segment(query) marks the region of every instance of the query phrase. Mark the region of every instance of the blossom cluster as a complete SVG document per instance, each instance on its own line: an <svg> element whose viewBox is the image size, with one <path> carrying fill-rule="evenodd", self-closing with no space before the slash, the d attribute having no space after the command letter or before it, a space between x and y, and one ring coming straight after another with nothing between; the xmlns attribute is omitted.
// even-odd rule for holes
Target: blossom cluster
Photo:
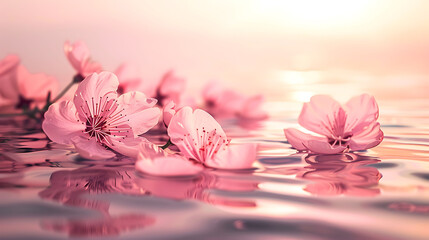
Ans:
<svg viewBox="0 0 429 240"><path fill-rule="evenodd" d="M230 117L257 121L267 119L269 114L263 109L264 97L260 95L248 97L214 82L208 83L202 92L202 103L198 105L195 100L185 96L186 80L176 76L173 71L168 71L153 88L147 82L132 74L129 65L123 64L113 72L106 71L99 62L92 60L89 50L83 42L70 43L66 42L64 48L65 55L76 72L72 82L65 90L57 94L58 83L55 78L42 74L30 74L19 62L18 56L9 56L0 61L0 112L33 116L37 113L43 118L42 129L51 140L57 143L73 145L81 157L97 160L113 158L119 154L136 159L136 170L148 174L162 176L193 175L198 173L206 167L224 169L251 169L257 157L258 147L257 143L233 144L215 118ZM378 107L374 97L364 94L353 98L343 106L329 96L319 95L313 96L309 103L305 103L298 120L303 127L318 135L311 135L296 129L289 128L284 130L285 136L292 147L300 151L318 154L335 154L350 151L363 150L377 146L384 138L378 122ZM169 140L165 146L158 146L142 136L154 127L164 128ZM71 99L64 95L72 84L79 84ZM172 144L176 146L176 151L167 148ZM159 124L161 118L164 125Z"/></svg>

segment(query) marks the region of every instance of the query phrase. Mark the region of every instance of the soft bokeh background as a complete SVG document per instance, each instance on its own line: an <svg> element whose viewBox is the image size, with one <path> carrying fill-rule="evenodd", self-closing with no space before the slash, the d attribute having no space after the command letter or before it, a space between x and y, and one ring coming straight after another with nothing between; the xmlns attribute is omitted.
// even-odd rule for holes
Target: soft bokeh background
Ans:
<svg viewBox="0 0 429 240"><path fill-rule="evenodd" d="M58 77L64 86L71 78L73 71L63 54L63 43L67 40L82 40L87 43L94 59L102 63L105 68L112 71L123 61L135 64L140 75L147 81L156 82L167 69L175 69L179 75L189 79L188 92L196 97L205 81L218 80L247 94L264 93L268 100L279 100L306 101L314 93L327 93L335 95L337 99L344 100L353 94L368 92L375 95L378 100L411 99L427 97L429 82L429 23L428 19L429 1L362 0L358 1L327 0L275 1L264 0L256 1L247 0L225 1L140 1L83 1L56 1L52 0L26 1L1 0L0 43L0 58L11 53L18 54L26 66L33 72L45 72Z"/></svg>

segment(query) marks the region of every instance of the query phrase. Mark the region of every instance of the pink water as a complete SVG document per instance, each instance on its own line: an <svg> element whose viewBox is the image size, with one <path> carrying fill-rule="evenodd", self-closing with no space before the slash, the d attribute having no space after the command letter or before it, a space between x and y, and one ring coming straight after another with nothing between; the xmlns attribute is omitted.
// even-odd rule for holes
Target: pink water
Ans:
<svg viewBox="0 0 429 240"><path fill-rule="evenodd" d="M160 178L137 174L134 169L132 160L125 158L108 161L92 161L83 159L70 147L50 142L40 130L40 125L31 121L20 119L0 119L0 239L54 239L77 238L165 239L402 239L429 239L429 211L429 101L425 98L389 97L389 91L384 91L385 95L376 96L380 101L382 129L385 133L385 140L380 146L364 152L330 156L308 156L296 153L285 140L282 131L284 127L295 126L301 103L293 96L306 97L291 87L290 92L282 101L266 103L272 118L263 122L239 122L232 119L221 121L227 133L236 142L257 142L261 145L258 160L253 170L237 171L206 170L200 175L190 178ZM157 144L167 141L161 131L154 130L146 136ZM325 83L322 88L334 95L342 85L338 83ZM337 95L346 95L346 89Z"/></svg>

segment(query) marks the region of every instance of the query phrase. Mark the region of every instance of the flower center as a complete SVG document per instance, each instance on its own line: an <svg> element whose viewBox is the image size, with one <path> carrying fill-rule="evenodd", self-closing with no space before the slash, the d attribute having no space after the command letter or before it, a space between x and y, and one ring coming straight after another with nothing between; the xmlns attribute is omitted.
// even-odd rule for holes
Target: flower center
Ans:
<svg viewBox="0 0 429 240"><path fill-rule="evenodd" d="M196 128L196 138L192 138L189 133L184 135L184 138L182 139L187 146L188 149L195 159L203 162L213 157L222 148L226 148L229 144L230 141L219 134L217 134L216 129L209 132L203 127L202 129Z"/></svg>
<svg viewBox="0 0 429 240"><path fill-rule="evenodd" d="M220 148L224 147L224 148L229 145L230 140L225 139L220 135L216 133L216 129L210 132L207 132L203 126L202 130L198 129L199 128L196 129L197 135L198 140L200 144L199 153L200 155L205 157L206 159L211 157L217 153L220 149Z"/></svg>
<svg viewBox="0 0 429 240"><path fill-rule="evenodd" d="M100 142L105 139L105 137L111 134L107 125L107 121L103 118L101 118L96 115L95 116L87 118L85 132L88 133L90 137L95 137L98 142Z"/></svg>
<svg viewBox="0 0 429 240"><path fill-rule="evenodd" d="M85 117L85 124L86 126L84 132L88 134L90 138L95 138L97 142L105 144L109 146L113 146L114 145L110 138L112 137L117 138L119 142L129 136L132 129L128 124L129 120L125 112L124 108L120 109L117 100L109 99L107 95L106 97L100 97L97 102L93 97L90 102L85 100L85 104L80 107Z"/></svg>
<svg viewBox="0 0 429 240"><path fill-rule="evenodd" d="M345 134L345 136L332 136L329 138L328 139L329 143L332 147L337 146L347 146L352 136L351 134Z"/></svg>

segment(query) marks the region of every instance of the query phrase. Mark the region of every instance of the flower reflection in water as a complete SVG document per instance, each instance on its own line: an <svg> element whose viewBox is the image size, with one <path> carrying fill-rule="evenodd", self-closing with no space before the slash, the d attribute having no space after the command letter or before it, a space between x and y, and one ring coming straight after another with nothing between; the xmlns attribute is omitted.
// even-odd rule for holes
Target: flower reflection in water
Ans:
<svg viewBox="0 0 429 240"><path fill-rule="evenodd" d="M42 222L42 228L58 232L66 232L72 237L104 236L114 236L118 235L122 232L128 231L145 227L146 226L151 225L155 222L154 218L143 215L131 214L127 215L123 215L116 217L108 217L101 219L58 220L52 221L48 221Z"/></svg>
<svg viewBox="0 0 429 240"><path fill-rule="evenodd" d="M43 221L42 227L49 230L62 232L66 232L71 236L89 236L118 235L122 232L143 227L154 224L155 218L141 214L128 214L117 216L111 216L109 212L109 201L92 199L87 196L89 194L116 193L121 193L130 194L137 193L139 189L133 188L132 179L133 168L123 169L120 171L104 167L90 167L67 171L57 171L52 174L50 180L50 186L38 194L43 198L55 200L65 205L86 208L96 210L103 214L103 218L85 219L69 219L65 220L57 219L53 221Z"/></svg>
<svg viewBox="0 0 429 240"><path fill-rule="evenodd" d="M376 158L357 155L349 153L350 154L330 155L310 155L305 158L305 160L309 165L297 173L296 177L313 181L304 188L305 191L315 195L320 195L331 196L345 194L343 195L360 196L374 196L380 194L380 191L377 187L378 183L382 176L376 168L368 166L366 165L380 162Z"/></svg>
<svg viewBox="0 0 429 240"><path fill-rule="evenodd" d="M218 196L209 190L234 191L255 191L259 183L248 179L240 178L240 174L247 174L248 172L241 173L235 172L207 170L201 174L193 177L157 177L146 175L135 176L134 166L118 166L114 169L101 166L92 166L73 170L66 170L54 172L50 179L50 186L39 193L40 198L54 200L65 205L95 210L102 214L103 218L85 219L59 219L41 222L44 229L62 232L66 232L71 236L85 236L118 235L122 232L145 227L155 223L155 218L141 214L126 214L118 216L112 216L109 212L110 202L106 198L98 199L87 196L108 193L116 193L132 195L149 195L176 200L182 200L193 199L214 205L234 207L256 207L255 201L249 200L244 200L233 197Z"/></svg>
<svg viewBox="0 0 429 240"><path fill-rule="evenodd" d="M224 171L210 171L208 170L197 176L193 177L156 177L147 175L143 175L135 179L135 183L142 189L149 194L159 197L181 200L189 199L193 199L214 205L228 206L233 207L255 207L256 203L251 200L246 200L230 198L223 196L218 196L210 192L210 190L215 190L241 192L253 191L257 189L258 182L237 178L236 173Z"/></svg>
<svg viewBox="0 0 429 240"><path fill-rule="evenodd" d="M403 212L415 213L424 214L429 216L429 204L420 204L408 202L394 202L386 206L390 209Z"/></svg>

